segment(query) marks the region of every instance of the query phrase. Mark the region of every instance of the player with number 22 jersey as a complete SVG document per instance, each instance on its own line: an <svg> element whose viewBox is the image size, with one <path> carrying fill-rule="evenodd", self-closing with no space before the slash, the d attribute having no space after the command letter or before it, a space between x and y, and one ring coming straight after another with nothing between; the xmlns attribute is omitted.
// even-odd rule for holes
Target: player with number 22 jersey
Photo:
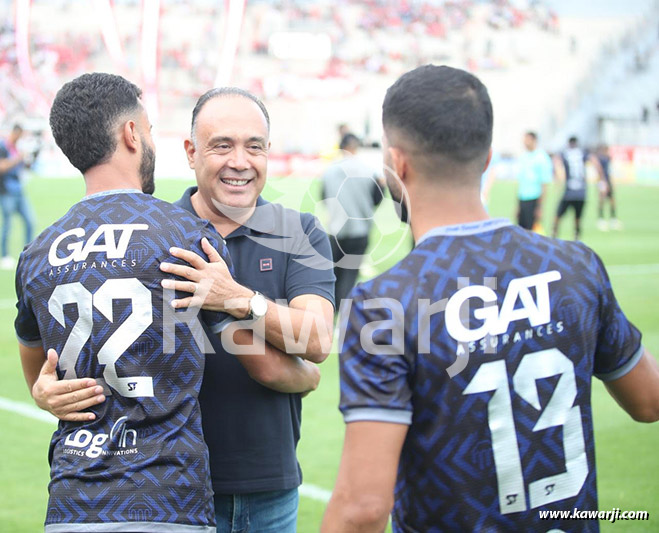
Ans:
<svg viewBox="0 0 659 533"><path fill-rule="evenodd" d="M87 196L71 208L66 215L43 232L21 255L16 277L18 304L16 331L20 344L55 349L60 355L58 371L61 378L92 377L103 387L108 400L92 408L96 420L81 423L60 421L50 446L51 475L50 496L45 526L46 533L104 531L159 532L170 531L215 532L207 449L203 439L198 398L204 364L204 343L198 321L199 316L217 334L229 320L228 315L217 313L174 312L167 300L173 298L161 286L160 262L173 260L169 253L170 246L192 249L202 255L200 242L205 236L232 268L224 242L210 224L172 205L135 190L114 190Z"/></svg>

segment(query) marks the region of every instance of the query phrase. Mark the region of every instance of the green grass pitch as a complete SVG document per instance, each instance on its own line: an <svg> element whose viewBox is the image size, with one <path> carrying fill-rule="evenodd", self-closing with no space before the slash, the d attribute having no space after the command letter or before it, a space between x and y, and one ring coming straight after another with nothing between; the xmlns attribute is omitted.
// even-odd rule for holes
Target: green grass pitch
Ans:
<svg viewBox="0 0 659 533"><path fill-rule="evenodd" d="M656 214L659 203L659 187L621 185L616 188L620 218L625 225L622 231L602 233L596 230L595 190L591 190L584 216L583 240L600 254L608 268L618 300L628 316L644 333L644 344L657 356L659 351L659 219ZM600 509L647 510L650 514L650 521L601 523L604 532L659 531L659 425L645 425L633 422L608 395L601 383L595 380L593 394ZM0 506L0 532L21 533L42 531L47 498L48 471L47 452L53 426L0 408L0 485L3 497ZM337 358L334 352L322 366L322 379L319 389L304 400L302 436L298 449L305 482L330 491L334 483L342 446L344 428L338 409L338 371ZM13 272L0 271L0 306L4 317L0 324L0 397L30 404L30 398L22 374L13 330L14 308L14 289ZM27 186L40 230L64 214L84 193L82 180L57 180L33 178ZM265 193L267 198L311 210L319 185L312 181L271 179ZM493 216L513 217L515 208L514 183L496 183L491 195L490 210ZM298 529L303 533L318 531L325 503L301 495ZM404 238L399 249L391 253L392 243L400 241L399 236L389 236L371 255L376 259L388 257L375 263L378 271L395 263L409 249L410 241ZM161 180L157 182L157 197L174 201L190 182ZM545 228L549 227L557 203L558 185L550 192L543 218ZM20 221L16 220L12 238L12 251L18 256L22 231ZM572 221L569 214L563 221L561 235L568 238L572 233ZM394 216L390 211L377 216Z"/></svg>

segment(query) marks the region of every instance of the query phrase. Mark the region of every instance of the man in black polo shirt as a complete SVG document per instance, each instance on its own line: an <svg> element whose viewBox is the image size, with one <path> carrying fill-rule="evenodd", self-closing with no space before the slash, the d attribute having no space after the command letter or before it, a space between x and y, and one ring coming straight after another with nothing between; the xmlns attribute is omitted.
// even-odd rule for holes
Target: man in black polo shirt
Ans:
<svg viewBox="0 0 659 533"><path fill-rule="evenodd" d="M251 94L235 88L212 89L200 98L193 111L191 138L185 142L189 164L195 171L198 188L189 188L176 204L211 222L225 239L237 274L232 279L222 261L210 264L191 252L173 250L174 255L189 262L196 270L172 264L161 265L166 272L185 276L191 282L175 282L174 288L192 293L203 280L214 280L213 287L202 302L205 309L222 309L240 319L252 318L256 332L260 324L269 348L318 363L326 358L331 348L334 278L330 263L331 251L327 235L318 228L315 218L264 200L260 195L266 180L269 139L269 117L263 104ZM300 433L301 395L276 392L255 382L237 361L216 342L217 357L208 358L200 399L205 439L209 446L218 531L293 532L296 526L298 493L302 475L294 453ZM182 308L189 305L194 297L173 302ZM205 245L204 250L213 259L213 250ZM230 300L236 301L236 307L224 306ZM302 342L294 347L296 339Z"/></svg>

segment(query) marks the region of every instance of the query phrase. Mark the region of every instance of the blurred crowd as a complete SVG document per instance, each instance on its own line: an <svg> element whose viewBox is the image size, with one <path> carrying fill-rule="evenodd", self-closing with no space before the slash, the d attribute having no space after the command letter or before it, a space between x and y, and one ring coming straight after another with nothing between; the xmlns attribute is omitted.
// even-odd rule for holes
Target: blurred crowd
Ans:
<svg viewBox="0 0 659 533"><path fill-rule="evenodd" d="M511 51L497 46L496 36L528 26L549 33L558 31L558 18L543 2L536 0L499 0L480 2L468 0L392 1L388 0L338 1L247 1L241 28L232 81L268 99L277 98L300 100L310 97L340 98L358 92L363 79L369 76L393 76L426 62L447 62L468 67L473 71L489 68L506 68ZM135 0L115 0L112 21L85 2L33 0L29 16L29 62L33 75L19 65L15 6L5 1L0 9L2 24L0 28L0 119L39 114L39 103L48 105L58 87L65 81L85 71L116 70L140 84L145 66L140 64L142 49L142 3ZM186 106L215 82L219 59L227 32L227 19L222 2L204 1L161 0L160 5L158 52L158 89L162 96L161 101ZM312 43L327 42L325 47L304 47L304 41L291 41L283 54L275 49L272 37L304 34ZM102 25L112 25L120 41L122 55L120 63L110 54L102 33Z"/></svg>

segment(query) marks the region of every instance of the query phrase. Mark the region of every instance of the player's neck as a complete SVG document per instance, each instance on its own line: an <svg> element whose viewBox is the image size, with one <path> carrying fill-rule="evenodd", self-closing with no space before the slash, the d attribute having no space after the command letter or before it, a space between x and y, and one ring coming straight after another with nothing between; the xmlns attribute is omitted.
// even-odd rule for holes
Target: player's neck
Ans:
<svg viewBox="0 0 659 533"><path fill-rule="evenodd" d="M139 175L135 172L127 172L110 165L98 165L88 170L84 175L87 196L97 193L123 189L136 189L141 191L142 185Z"/></svg>
<svg viewBox="0 0 659 533"><path fill-rule="evenodd" d="M490 219L489 215L482 204L478 191L464 190L450 191L444 190L435 194L428 194L427 190L419 194L410 195L411 213L411 229L415 242L430 230L437 227L470 223Z"/></svg>

